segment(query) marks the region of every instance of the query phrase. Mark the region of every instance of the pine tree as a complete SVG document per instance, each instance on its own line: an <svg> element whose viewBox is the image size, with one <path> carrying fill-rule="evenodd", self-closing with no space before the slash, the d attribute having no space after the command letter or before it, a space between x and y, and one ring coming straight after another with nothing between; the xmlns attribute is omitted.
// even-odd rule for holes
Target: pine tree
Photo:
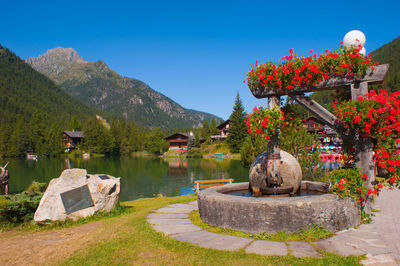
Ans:
<svg viewBox="0 0 400 266"><path fill-rule="evenodd" d="M17 123L13 132L9 139L8 152L7 156L14 157L23 157L25 154L29 146L29 135L27 131L26 125L22 119L20 119Z"/></svg>
<svg viewBox="0 0 400 266"><path fill-rule="evenodd" d="M82 126L76 115L73 115L70 122L69 127L68 125L68 130L80 131L82 130Z"/></svg>
<svg viewBox="0 0 400 266"><path fill-rule="evenodd" d="M203 124L203 126L201 132L201 137L205 138L203 139L208 139L209 135L210 136L208 121L206 119Z"/></svg>
<svg viewBox="0 0 400 266"><path fill-rule="evenodd" d="M216 122L214 118L212 118L209 129L209 133L212 137L212 135L217 135L219 134L219 130L218 130Z"/></svg>
<svg viewBox="0 0 400 266"><path fill-rule="evenodd" d="M43 155L45 140L46 129L45 120L42 113L39 109L36 109L34 113L33 112L29 125L30 132L29 130L30 140L31 144L30 145L34 150L35 154Z"/></svg>
<svg viewBox="0 0 400 266"><path fill-rule="evenodd" d="M230 127L228 136L226 140L227 143L230 147L232 153L239 153L240 149L244 142L247 135L247 130L246 125L244 121L246 116L243 105L238 92L237 94L233 111L229 118L230 122Z"/></svg>

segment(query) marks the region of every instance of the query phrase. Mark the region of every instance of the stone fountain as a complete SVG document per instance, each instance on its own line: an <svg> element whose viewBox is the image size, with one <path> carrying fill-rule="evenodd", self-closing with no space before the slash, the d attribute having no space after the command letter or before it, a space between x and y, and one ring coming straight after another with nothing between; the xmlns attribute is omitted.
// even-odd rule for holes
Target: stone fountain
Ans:
<svg viewBox="0 0 400 266"><path fill-rule="evenodd" d="M267 151L259 155L252 164L249 173L249 182L231 184L207 189L198 193L198 203L201 219L211 225L254 233L266 232L270 233L279 231L294 232L314 224L318 224L331 231L339 231L359 224L361 220L361 209L360 204L351 199L342 199L329 192L329 184L320 182L302 181L301 167L295 158L287 152L280 150L280 131L276 130L276 134L272 136L268 144ZM375 71L368 70L362 78L357 80L344 77L336 77L326 80L311 88L295 88L289 92L281 89L266 89L262 87L249 87L255 98L268 98L268 109L280 109L280 96L288 95L342 135L343 138L352 143L356 149L356 164L361 171L368 174L367 186L374 182L374 176L371 139L356 134L350 130L345 130L335 116L304 94L311 91L336 89L350 86L353 100L367 93L368 84L377 84L383 82L389 65L376 66Z"/></svg>

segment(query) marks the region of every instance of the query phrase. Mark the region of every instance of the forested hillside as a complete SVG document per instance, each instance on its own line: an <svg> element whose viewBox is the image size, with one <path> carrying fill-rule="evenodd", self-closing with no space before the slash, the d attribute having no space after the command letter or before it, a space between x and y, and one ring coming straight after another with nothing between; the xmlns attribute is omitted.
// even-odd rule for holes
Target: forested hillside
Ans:
<svg viewBox="0 0 400 266"><path fill-rule="evenodd" d="M48 78L35 70L12 52L10 50L0 46L0 121L1 125L8 123L14 124L20 119L28 122L35 110L39 110L46 115L46 123L67 121L68 124L74 114L83 120L96 115L94 109L87 106L64 92Z"/></svg>
<svg viewBox="0 0 400 266"><path fill-rule="evenodd" d="M96 116L96 111L92 108L87 106L69 95L63 91L48 78L35 70L12 52L8 49L0 46L0 156L23 156L28 149L33 149L37 152L43 155L54 155L62 152L61 139L61 133L70 122L73 116L83 121Z"/></svg>

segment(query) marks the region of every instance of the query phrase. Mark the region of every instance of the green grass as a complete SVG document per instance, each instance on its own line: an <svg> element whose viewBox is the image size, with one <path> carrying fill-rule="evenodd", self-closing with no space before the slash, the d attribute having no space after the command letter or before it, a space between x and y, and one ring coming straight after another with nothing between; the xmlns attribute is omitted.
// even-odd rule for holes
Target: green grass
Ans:
<svg viewBox="0 0 400 266"><path fill-rule="evenodd" d="M62 221L44 225L39 225L32 222L20 223L9 223L5 222L0 224L0 233L9 230L32 231L41 231L66 228L73 226L85 224L87 223L104 219L119 217L123 215L134 211L133 207L120 205L115 208L110 212L107 213L103 212L97 212L92 216L84 218L81 218L75 221L71 220Z"/></svg>
<svg viewBox="0 0 400 266"><path fill-rule="evenodd" d="M318 240L327 238L333 236L333 233L328 231L319 225L311 225L309 228L301 229L296 233L289 233L282 231L273 234L267 233L262 233L256 234L243 232L234 230L227 228L223 228L209 225L203 222L200 217L198 210L196 210L190 213L190 218L194 224L208 231L217 233L224 234L232 235L241 237L252 238L258 240L283 241L283 242L290 241L306 241L310 242Z"/></svg>
<svg viewBox="0 0 400 266"><path fill-rule="evenodd" d="M115 217L104 221L105 233L112 236L106 241L91 244L88 248L81 250L65 261L63 265L124 265L131 264L140 265L144 264L149 265L358 265L360 258L355 256L343 257L334 254L324 253L324 258L297 258L291 255L285 256L264 256L245 253L244 249L236 252L223 251L201 248L185 242L178 241L155 231L146 221L147 215L160 208L169 204L191 201L197 198L192 195L187 196L173 197L162 197L146 199L141 199L123 203L123 206L127 206L132 207L134 211L125 214L119 217Z"/></svg>

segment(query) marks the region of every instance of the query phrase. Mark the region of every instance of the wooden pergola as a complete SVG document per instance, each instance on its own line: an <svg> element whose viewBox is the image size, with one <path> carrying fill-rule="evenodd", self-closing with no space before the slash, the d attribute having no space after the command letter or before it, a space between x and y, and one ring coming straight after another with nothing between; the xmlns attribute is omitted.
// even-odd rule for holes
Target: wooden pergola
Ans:
<svg viewBox="0 0 400 266"><path fill-rule="evenodd" d="M312 113L318 118L334 129L346 140L353 144L355 149L355 163L360 170L368 175L366 186L369 187L373 186L375 178L375 167L373 157L373 146L372 139L368 137L363 137L352 129L346 128L341 124L339 119L304 93L327 90L334 90L342 88L349 88L351 91L351 97L353 101L357 101L359 96L363 96L368 93L368 85L382 84L389 68L388 64L375 66L374 72L370 67L363 77L333 77L328 80L324 80L317 85L312 87L296 87L291 91L275 88L266 88L262 86L249 86L252 93L256 98L268 98L268 109L280 110L281 96L289 96ZM275 135L271 137L267 150L268 157L267 158L268 169L267 178L267 184L278 186L281 184L281 178L279 173L280 151L280 132L278 129Z"/></svg>

